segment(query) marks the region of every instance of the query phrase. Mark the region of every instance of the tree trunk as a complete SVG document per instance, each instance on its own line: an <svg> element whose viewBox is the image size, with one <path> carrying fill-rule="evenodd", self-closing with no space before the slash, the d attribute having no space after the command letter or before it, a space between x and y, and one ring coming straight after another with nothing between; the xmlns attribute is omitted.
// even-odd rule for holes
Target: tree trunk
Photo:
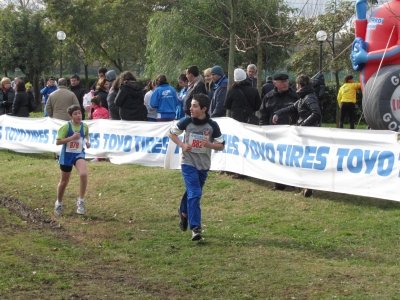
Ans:
<svg viewBox="0 0 400 300"><path fill-rule="evenodd" d="M85 79L85 89L87 93L89 90L89 80L88 76L89 78L88 71L88 65L86 64L84 65Z"/></svg>
<svg viewBox="0 0 400 300"><path fill-rule="evenodd" d="M340 88L339 77L339 72L337 71L335 71L336 87L336 96ZM336 108L336 125L338 129L339 127L340 113L340 109L337 103Z"/></svg>
<svg viewBox="0 0 400 300"><path fill-rule="evenodd" d="M263 52L261 43L260 38L260 34L258 31L257 36L257 78L257 88L259 92L260 96L261 96L262 79L263 61Z"/></svg>
<svg viewBox="0 0 400 300"><path fill-rule="evenodd" d="M239 0L231 0L231 6L230 27L230 39L229 50L228 71L228 85L229 87L233 83L234 71L235 48L235 44L236 24L236 15L237 1ZM226 116L229 117L231 116L231 112L232 111L228 110L226 112Z"/></svg>

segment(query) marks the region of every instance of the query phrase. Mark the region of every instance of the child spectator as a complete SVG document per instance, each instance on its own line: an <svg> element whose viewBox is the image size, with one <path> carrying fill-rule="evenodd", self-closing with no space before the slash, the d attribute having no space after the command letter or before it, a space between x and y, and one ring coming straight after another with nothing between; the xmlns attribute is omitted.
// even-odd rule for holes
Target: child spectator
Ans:
<svg viewBox="0 0 400 300"><path fill-rule="evenodd" d="M109 119L109 112L107 108L102 107L102 100L100 96L98 95L96 96L95 96L91 99L92 109L92 118L93 120L98 119ZM91 162L97 162L105 160L102 158L95 158L90 161Z"/></svg>
<svg viewBox="0 0 400 300"><path fill-rule="evenodd" d="M57 199L55 206L54 214L57 216L62 216L62 202L64 193L69 181L73 166L75 165L80 177L80 188L79 197L77 203L77 214L85 214L85 207L84 200L87 184L87 169L85 159L85 154L83 145L84 141L86 144L86 148L90 148L90 143L88 140L88 136L89 132L87 124L83 123L81 109L79 105L71 105L67 111L71 120L62 126L57 133L56 145L63 145L60 155L59 160L61 175L57 190Z"/></svg>
<svg viewBox="0 0 400 300"><path fill-rule="evenodd" d="M200 200L202 196L202 188L206 180L211 163L211 150L223 151L225 143L221 134L219 126L215 121L211 120L208 112L210 105L210 100L208 96L204 94L196 94L191 101L190 111L191 117L182 118L178 123L171 128L169 136L173 142L182 148L182 153L181 168L186 190L182 198L178 213L180 217L180 227L182 231L186 231L189 223L192 231L192 241L199 240L202 238L201 231L201 217ZM177 137L185 131L183 142Z"/></svg>

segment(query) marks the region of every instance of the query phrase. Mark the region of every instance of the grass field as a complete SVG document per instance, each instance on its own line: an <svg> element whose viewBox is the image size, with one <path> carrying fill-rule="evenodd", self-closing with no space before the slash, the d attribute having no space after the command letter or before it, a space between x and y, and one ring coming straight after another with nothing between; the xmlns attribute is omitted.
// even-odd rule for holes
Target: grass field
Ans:
<svg viewBox="0 0 400 300"><path fill-rule="evenodd" d="M79 216L75 213L79 179L74 169L65 197L64 216L57 218L52 215L60 169L52 154L22 154L1 150L0 155L1 174L0 188L0 299L397 299L400 291L399 229L400 203L384 200L318 191L310 198L304 198L293 192L271 192L272 183L250 178L235 180L223 173L210 172L204 191L202 202L204 239L195 243L190 240L190 232L182 232L178 226L179 219L176 212L184 187L180 171L129 165L113 165L108 162L88 163L89 183L86 199L87 215Z"/></svg>

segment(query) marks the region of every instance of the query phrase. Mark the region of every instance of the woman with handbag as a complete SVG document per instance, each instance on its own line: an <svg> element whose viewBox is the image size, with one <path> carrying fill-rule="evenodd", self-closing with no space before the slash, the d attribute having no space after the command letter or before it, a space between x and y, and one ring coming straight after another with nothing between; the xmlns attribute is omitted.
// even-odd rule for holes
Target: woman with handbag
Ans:
<svg viewBox="0 0 400 300"><path fill-rule="evenodd" d="M254 125L258 125L259 120L255 113L257 111L258 111L261 105L261 99L257 89L252 87L251 83L247 78L246 72L241 69L234 69L234 82L228 90L224 104L224 107L229 110L231 110L231 117L237 121ZM240 174L233 174L232 177L234 179L241 179L245 177L244 175Z"/></svg>

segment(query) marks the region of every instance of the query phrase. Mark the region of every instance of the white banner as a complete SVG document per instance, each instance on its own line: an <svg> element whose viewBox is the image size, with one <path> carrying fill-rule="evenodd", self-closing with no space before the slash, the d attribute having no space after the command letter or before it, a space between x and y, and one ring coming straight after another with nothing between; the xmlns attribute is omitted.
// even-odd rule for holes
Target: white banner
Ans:
<svg viewBox="0 0 400 300"><path fill-rule="evenodd" d="M399 170L400 150L396 132L387 131L355 130L328 128L285 126L256 126L239 123L230 118L216 118L226 142L224 151L213 151L211 170L230 171L265 180L301 187L400 201L400 195L397 190L400 175ZM92 147L86 150L86 157L104 157L116 164L138 164L146 166L155 166L176 169L180 168L180 148L168 139L168 131L174 122L140 122L97 120L86 121L89 127L89 136ZM2 115L0 119L0 148L26 153L59 152L62 147L54 145L58 128L66 121L48 118L21 118Z"/></svg>

